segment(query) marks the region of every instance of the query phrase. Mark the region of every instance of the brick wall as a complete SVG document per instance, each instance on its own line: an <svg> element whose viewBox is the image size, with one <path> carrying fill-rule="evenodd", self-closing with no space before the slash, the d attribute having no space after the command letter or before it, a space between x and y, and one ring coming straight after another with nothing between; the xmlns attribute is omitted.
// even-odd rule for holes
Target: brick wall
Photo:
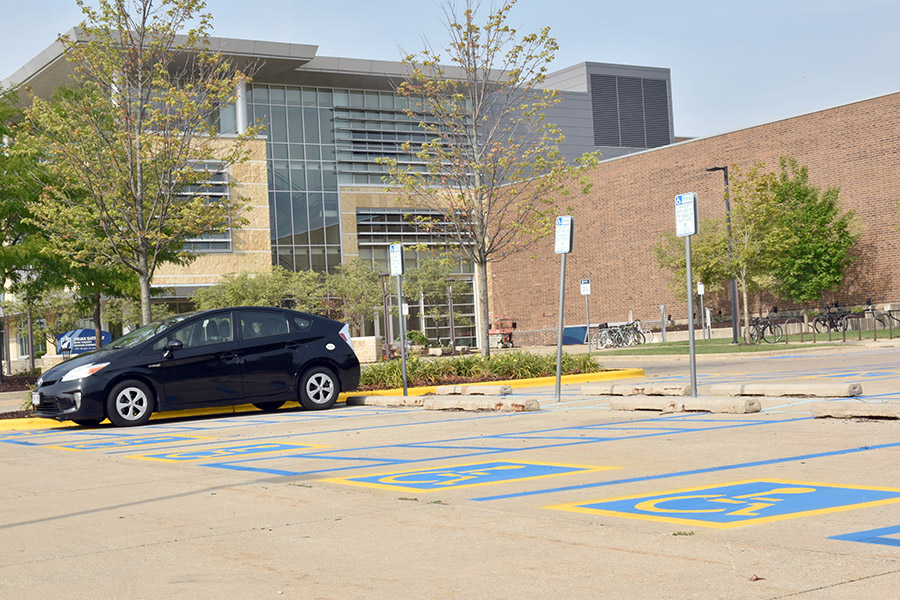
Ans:
<svg viewBox="0 0 900 600"><path fill-rule="evenodd" d="M839 186L842 210L854 209L864 230L858 246L859 261L852 267L844 288L833 297L843 305L861 304L870 296L875 303L900 302L900 233L897 229L900 177L900 94L893 94L713 137L695 140L603 162L591 174L594 186L589 196L575 197L565 202L573 207L575 248L567 259L566 324L584 322L584 300L579 291L579 279L591 278L590 314L592 322L625 320L631 308L635 317L647 320L659 319L659 304L666 304L666 312L678 320L687 316L686 302L676 300L668 285L668 273L659 271L651 249L662 231L674 231L674 197L681 192L697 192L700 219L724 215L723 173L704 171L709 167L735 164L745 169L760 161L771 171L777 171L780 156L792 156L809 168L810 182L820 187ZM530 249L493 266L494 312L506 314L517 321L520 331L556 328L559 285L559 256L553 253L553 239L545 239ZM727 299L707 297L707 306L728 312Z"/></svg>

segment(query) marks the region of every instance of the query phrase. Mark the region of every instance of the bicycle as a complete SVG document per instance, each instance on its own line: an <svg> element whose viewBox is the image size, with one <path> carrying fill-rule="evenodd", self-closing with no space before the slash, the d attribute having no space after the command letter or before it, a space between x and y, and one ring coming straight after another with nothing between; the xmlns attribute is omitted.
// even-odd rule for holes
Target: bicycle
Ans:
<svg viewBox="0 0 900 600"><path fill-rule="evenodd" d="M755 317L751 319L749 327L749 337L751 342L755 344L761 340L767 343L776 343L780 341L784 338L783 326L767 317Z"/></svg>
<svg viewBox="0 0 900 600"><path fill-rule="evenodd" d="M840 309L835 301L834 308L836 312L831 312L830 307L824 306L824 312L816 316L812 321L811 326L817 333L825 333L829 331L842 332L846 332L849 326L848 318L852 318L853 313L847 312Z"/></svg>

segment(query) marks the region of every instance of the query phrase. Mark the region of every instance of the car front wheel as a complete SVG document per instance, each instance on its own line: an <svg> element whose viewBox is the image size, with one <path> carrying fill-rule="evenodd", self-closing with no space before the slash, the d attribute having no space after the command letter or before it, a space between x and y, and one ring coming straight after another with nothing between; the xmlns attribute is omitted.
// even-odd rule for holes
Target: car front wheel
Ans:
<svg viewBox="0 0 900 600"><path fill-rule="evenodd" d="M107 415L111 423L117 426L136 426L146 424L152 413L152 391L143 383L136 380L126 380L116 385L111 391L107 400Z"/></svg>
<svg viewBox="0 0 900 600"><path fill-rule="evenodd" d="M320 410L327 409L334 405L340 392L340 384L335 374L329 369L325 367L313 367L304 373L300 381L300 402L303 407L309 410Z"/></svg>

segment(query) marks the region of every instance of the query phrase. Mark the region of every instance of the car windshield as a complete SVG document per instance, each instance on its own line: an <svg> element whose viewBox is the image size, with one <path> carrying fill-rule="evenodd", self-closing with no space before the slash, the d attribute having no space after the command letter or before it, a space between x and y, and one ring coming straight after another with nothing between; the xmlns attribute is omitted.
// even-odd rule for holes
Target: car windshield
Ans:
<svg viewBox="0 0 900 600"><path fill-rule="evenodd" d="M191 314L182 314L162 320L153 322L145 326L128 333L117 339L110 345L114 349L120 349L133 347L149 339L157 334L170 328L186 319Z"/></svg>

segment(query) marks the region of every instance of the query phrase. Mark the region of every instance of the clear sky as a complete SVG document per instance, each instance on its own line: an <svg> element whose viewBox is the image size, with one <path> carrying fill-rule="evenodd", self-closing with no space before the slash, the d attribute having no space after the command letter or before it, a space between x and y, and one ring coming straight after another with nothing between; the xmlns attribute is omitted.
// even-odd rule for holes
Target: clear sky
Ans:
<svg viewBox="0 0 900 600"><path fill-rule="evenodd" d="M707 136L811 112L900 90L900 1L896 0L651 0L613 1L596 0L519 0L510 21L522 33L548 24L561 46L552 68L562 68L584 61L619 63L671 68L675 130L676 136ZM319 55L398 60L403 51L420 50L423 36L439 47L445 38L439 3L432 0L308 0L208 0L217 36L278 41L319 45ZM4 24L0 42L0 79L8 76L48 46L56 36L82 21L74 0L36 0L32 2L4 0L0 9Z"/></svg>

